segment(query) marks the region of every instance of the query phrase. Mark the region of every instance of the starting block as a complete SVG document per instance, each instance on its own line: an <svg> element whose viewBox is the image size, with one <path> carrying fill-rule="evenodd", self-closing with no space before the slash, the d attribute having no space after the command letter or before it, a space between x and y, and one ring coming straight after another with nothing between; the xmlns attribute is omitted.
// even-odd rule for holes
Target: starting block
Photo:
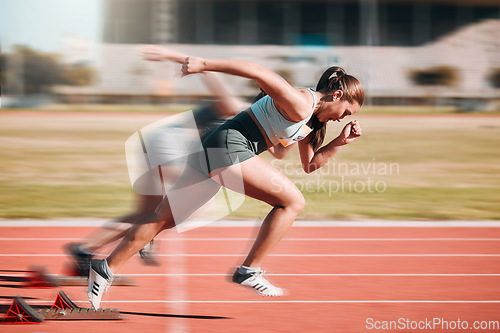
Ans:
<svg viewBox="0 0 500 333"><path fill-rule="evenodd" d="M14 298L13 303L3 319L2 324L29 324L40 323L46 320L122 320L119 310L113 309L100 309L96 310L89 308L81 308L74 304L64 292L60 290L54 303L50 308L41 306L30 306L23 298L18 296Z"/></svg>
<svg viewBox="0 0 500 333"><path fill-rule="evenodd" d="M31 267L25 286L28 288L54 288L62 286L88 286L88 277L76 276L65 276L59 275L49 274L44 267ZM136 284L132 278L128 277L120 276L116 276L113 281L113 286L135 286Z"/></svg>

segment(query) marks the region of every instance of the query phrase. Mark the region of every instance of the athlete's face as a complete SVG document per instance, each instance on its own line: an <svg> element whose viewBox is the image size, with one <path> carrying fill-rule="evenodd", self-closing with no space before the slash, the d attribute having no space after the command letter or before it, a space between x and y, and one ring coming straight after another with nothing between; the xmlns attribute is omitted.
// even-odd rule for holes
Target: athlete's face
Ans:
<svg viewBox="0 0 500 333"><path fill-rule="evenodd" d="M317 114L318 120L322 122L333 121L340 121L344 118L351 115L355 114L359 110L360 106L357 102L351 103L345 100L341 100L342 92L340 91L336 91L333 96L325 98L325 102L323 106L323 110Z"/></svg>

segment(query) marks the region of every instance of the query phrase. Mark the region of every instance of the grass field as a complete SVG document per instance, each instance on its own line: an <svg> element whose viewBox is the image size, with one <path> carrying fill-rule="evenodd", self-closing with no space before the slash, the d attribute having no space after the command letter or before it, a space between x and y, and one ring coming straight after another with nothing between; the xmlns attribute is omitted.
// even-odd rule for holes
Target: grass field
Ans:
<svg viewBox="0 0 500 333"><path fill-rule="evenodd" d="M363 110L356 117L363 127L364 136L343 149L330 164L310 175L301 172L296 150L283 160L274 160L266 153L262 155L293 180L302 191L307 200L307 205L300 218L359 219L455 219L459 220L480 219L500 219L500 116L439 112L435 114L404 114L395 111L371 113ZM126 112L67 112L60 110L49 112L0 111L0 218L102 217L109 218L130 212L134 203L126 167L124 149L125 140L136 130L164 116L164 114L145 109L140 113L127 108ZM232 216L261 218L269 210L268 206L247 198L245 202ZM327 132L330 139L340 131L342 124L331 124Z"/></svg>

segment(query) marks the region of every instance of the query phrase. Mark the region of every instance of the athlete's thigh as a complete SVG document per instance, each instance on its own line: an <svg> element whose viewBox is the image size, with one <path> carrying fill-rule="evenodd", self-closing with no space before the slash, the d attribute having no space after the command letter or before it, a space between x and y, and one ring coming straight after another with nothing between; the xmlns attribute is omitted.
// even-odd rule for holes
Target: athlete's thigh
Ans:
<svg viewBox="0 0 500 333"><path fill-rule="evenodd" d="M293 182L289 179L277 169L259 156L255 156L245 161L225 168L218 169L212 172L212 179L224 186L232 190L240 192L243 187L244 194L256 199L263 201L273 206L284 206L298 200L303 200L303 196Z"/></svg>

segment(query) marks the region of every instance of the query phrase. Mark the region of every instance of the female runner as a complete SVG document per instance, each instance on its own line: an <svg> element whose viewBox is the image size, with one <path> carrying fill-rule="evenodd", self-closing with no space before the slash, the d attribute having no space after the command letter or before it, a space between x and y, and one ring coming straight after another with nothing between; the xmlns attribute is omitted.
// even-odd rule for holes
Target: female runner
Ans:
<svg viewBox="0 0 500 333"><path fill-rule="evenodd" d="M112 282L113 276L123 264L164 229L173 228L191 215L214 195L223 186L272 205L270 213L265 217L257 237L247 257L233 275L233 282L252 288L263 296L283 296L283 290L273 285L263 277L260 267L266 256L290 228L295 219L305 204L305 199L293 182L258 155L269 148L280 144L285 146L298 141L301 163L305 172L310 173L324 165L345 145L357 139L362 133L359 123L355 121L349 122L335 139L322 146L328 121L338 121L357 112L364 101L364 91L358 80L338 67L331 67L323 73L315 90L293 88L281 76L255 63L241 60L211 60L195 57L187 57L182 67L183 75L207 72L219 72L255 80L267 95L259 100L246 110L213 131L203 141L204 151L191 156L183 173L171 188L152 216L145 217L141 223L135 224L109 257L103 260L93 259L91 264L88 293L92 306L98 309L103 294Z"/></svg>
<svg viewBox="0 0 500 333"><path fill-rule="evenodd" d="M184 124L174 122L153 130L145 137L146 133L141 133L144 141L148 137L148 141L141 143L154 149L148 152L148 159L156 162L152 169L141 170L141 176L131 184L136 193L137 205L134 212L107 223L80 242L65 244L65 250L74 260L72 264L73 275L88 276L90 267L90 261L97 250L124 236L132 226L144 216L153 213L163 199L162 186L173 184L181 174L185 163L185 152L192 140L187 138L180 141L175 139L189 132L190 124ZM201 75L203 83L213 95L214 100L208 103L204 103L193 111L193 117L202 138L229 119L248 107L251 104L233 96L228 88L216 73L206 72ZM141 49L141 54L144 59L151 61L170 61L182 64L187 55L171 49L149 44ZM154 247L152 241L138 252L146 265L160 265L154 253ZM284 147L276 146L268 151L276 158L283 158L293 146ZM158 179L157 166L161 166L162 180ZM141 144L131 140L131 144Z"/></svg>
<svg viewBox="0 0 500 333"><path fill-rule="evenodd" d="M142 175L131 185L135 192L137 204L133 213L120 217L113 221L108 222L85 239L77 243L70 243L65 245L65 251L74 259L72 265L72 274L82 276L88 276L91 260L97 250L123 237L134 223L144 216L153 213L163 199L162 183L173 184L181 174L184 167L184 156L186 147L191 142L188 138L181 142L175 140L175 134L180 135L187 132L188 125L180 126L175 123L155 130L147 136L151 142L144 143L156 150L148 152L148 159L157 161L161 168L163 182L158 181L157 170L157 165L153 166L154 170L140 170ZM193 111L193 116L201 137L218 127L228 119L251 105L233 96L222 80L214 73L207 72L201 75L201 79L213 96L214 101L202 104ZM144 59L151 61L170 61L182 64L187 56L174 50L154 45L141 48L141 54ZM158 265L159 263L154 254L153 241L138 252L146 264ZM175 124L175 128L168 128Z"/></svg>

